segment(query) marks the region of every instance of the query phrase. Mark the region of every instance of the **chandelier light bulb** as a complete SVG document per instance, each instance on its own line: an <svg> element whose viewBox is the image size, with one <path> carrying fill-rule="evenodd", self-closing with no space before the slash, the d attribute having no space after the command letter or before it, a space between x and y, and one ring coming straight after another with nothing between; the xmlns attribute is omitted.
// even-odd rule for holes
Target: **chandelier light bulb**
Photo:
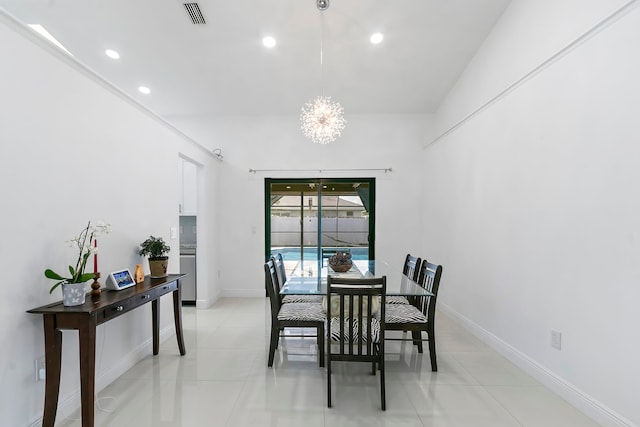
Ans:
<svg viewBox="0 0 640 427"><path fill-rule="evenodd" d="M330 97L320 96L306 103L301 112L301 129L305 137L309 138L312 142L320 144L327 144L336 140L340 135L345 126L346 122L343 116L343 109L338 102L332 103Z"/></svg>

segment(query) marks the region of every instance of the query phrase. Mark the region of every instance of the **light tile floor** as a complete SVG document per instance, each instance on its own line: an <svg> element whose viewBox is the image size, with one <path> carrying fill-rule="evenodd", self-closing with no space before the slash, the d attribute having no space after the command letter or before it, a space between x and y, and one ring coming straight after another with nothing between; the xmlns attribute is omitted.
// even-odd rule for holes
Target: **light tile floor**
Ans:
<svg viewBox="0 0 640 427"><path fill-rule="evenodd" d="M270 316L268 299L221 299L212 309L200 310L185 306L183 315L187 356L180 357L174 337L161 344L160 355L143 359L98 395L95 426L178 427L225 426L339 427L346 426L516 427L593 427L595 423L439 312L436 324L439 372L431 372L428 352L419 355L412 345L399 342L387 342L387 411L380 411L379 376L370 376L370 365L357 363L334 363L333 394L334 407L326 408L326 370L318 367L315 338L289 338L280 343L273 368L267 368ZM81 426L76 412L58 425L65 427Z"/></svg>

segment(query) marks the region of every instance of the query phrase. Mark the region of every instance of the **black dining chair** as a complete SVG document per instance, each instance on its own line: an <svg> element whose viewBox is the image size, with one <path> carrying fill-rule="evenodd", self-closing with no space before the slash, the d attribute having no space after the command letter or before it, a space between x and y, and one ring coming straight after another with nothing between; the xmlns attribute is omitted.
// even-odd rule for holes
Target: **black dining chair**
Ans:
<svg viewBox="0 0 640 427"><path fill-rule="evenodd" d="M315 328L318 348L318 359L320 367L324 366L324 357L325 327L326 317L321 303L291 303L283 304L280 297L280 286L275 266L271 259L264 266L265 273L271 308L271 329L270 344L268 360L268 367L273 366L275 352L278 346L281 332L286 328ZM309 337L309 335L287 335L287 337Z"/></svg>
<svg viewBox="0 0 640 427"><path fill-rule="evenodd" d="M413 298L412 304L407 305L401 304L387 304L386 309L386 330L404 331L408 331L412 333L412 341L417 345L419 353L423 353L423 345L422 332L426 332L429 348L432 371L437 371L436 343L435 332L435 312L438 292L443 269L441 265L436 265L424 260L419 270L417 282L427 290L433 294L433 296L422 296Z"/></svg>
<svg viewBox="0 0 640 427"><path fill-rule="evenodd" d="M386 277L372 278L347 279L334 277L330 275L327 280L327 294L326 301L327 318L331 320L327 321L327 375L328 407L332 407L332 391L331 384L332 362L337 361L372 363L372 374L375 375L377 366L380 372L380 381L381 403L382 410L386 410L384 346L385 332L385 315Z"/></svg>
<svg viewBox="0 0 640 427"><path fill-rule="evenodd" d="M271 255L271 259L274 263L276 269L276 273L281 286L287 281L286 269L285 269L283 257L281 253L277 253L276 255Z"/></svg>
<svg viewBox="0 0 640 427"><path fill-rule="evenodd" d="M417 281L418 273L419 268L420 270L421 260L419 257L415 257L407 253L403 267L403 274L415 281ZM409 298L402 296L387 296L387 304L410 304Z"/></svg>
<svg viewBox="0 0 640 427"><path fill-rule="evenodd" d="M419 270L421 266L421 258L412 256L411 254L407 254L403 268L403 274L415 281L417 281Z"/></svg>
<svg viewBox="0 0 640 427"><path fill-rule="evenodd" d="M329 249L323 248L321 250L322 263L322 267L327 267L328 265L328 259L332 256L336 254L338 250L347 251L345 248L345 250L334 248Z"/></svg>
<svg viewBox="0 0 640 427"><path fill-rule="evenodd" d="M284 295L281 299L281 303L322 303L322 295ZM278 279L281 287L284 285L287 279L286 271L283 258L281 253L277 253L276 255L271 256L271 260L273 261L275 266Z"/></svg>

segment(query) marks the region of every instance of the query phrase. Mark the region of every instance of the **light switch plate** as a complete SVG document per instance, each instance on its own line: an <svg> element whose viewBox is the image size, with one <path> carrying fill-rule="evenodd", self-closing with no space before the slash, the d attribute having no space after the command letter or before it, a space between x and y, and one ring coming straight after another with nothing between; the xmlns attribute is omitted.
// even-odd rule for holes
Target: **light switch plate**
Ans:
<svg viewBox="0 0 640 427"><path fill-rule="evenodd" d="M551 332L551 347L557 349L557 350L561 350L561 332L560 332L553 330Z"/></svg>

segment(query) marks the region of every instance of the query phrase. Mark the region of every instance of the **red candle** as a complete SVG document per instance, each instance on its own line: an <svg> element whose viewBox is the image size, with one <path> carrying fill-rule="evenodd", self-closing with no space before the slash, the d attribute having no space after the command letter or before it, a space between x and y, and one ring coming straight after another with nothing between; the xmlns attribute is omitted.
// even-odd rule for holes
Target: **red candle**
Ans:
<svg viewBox="0 0 640 427"><path fill-rule="evenodd" d="M95 252L94 255L94 273L98 273L98 259L97 252ZM97 248L97 239L95 239L94 242L94 248L98 249Z"/></svg>

